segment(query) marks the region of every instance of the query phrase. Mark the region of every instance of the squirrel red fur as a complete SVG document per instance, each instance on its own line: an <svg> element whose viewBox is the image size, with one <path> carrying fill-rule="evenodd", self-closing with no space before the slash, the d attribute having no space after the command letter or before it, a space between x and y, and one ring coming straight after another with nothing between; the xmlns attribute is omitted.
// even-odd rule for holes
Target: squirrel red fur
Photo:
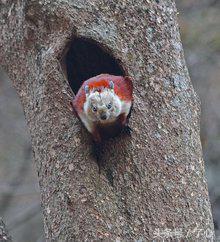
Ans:
<svg viewBox="0 0 220 242"><path fill-rule="evenodd" d="M128 120L130 115L133 99L133 87L131 78L126 76L124 77L120 76L116 76L108 74L100 74L100 75L93 77L89 79L84 82L73 100L72 99L71 105L74 111L90 133L92 134L93 138L96 142L100 142L104 138L113 136L120 132L124 128L128 125Z"/></svg>

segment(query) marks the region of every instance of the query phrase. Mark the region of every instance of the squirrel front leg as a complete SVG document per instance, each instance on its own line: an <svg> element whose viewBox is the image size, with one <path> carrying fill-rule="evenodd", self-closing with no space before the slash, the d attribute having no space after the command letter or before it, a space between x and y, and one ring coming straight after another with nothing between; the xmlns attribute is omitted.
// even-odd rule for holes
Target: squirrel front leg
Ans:
<svg viewBox="0 0 220 242"><path fill-rule="evenodd" d="M119 119L118 119L120 123L122 126L126 126L126 125L128 121L126 116L125 113L123 113L119 115Z"/></svg>
<svg viewBox="0 0 220 242"><path fill-rule="evenodd" d="M101 136L98 129L97 129L95 125L94 125L92 133L93 139L96 143L101 143Z"/></svg>
<svg viewBox="0 0 220 242"><path fill-rule="evenodd" d="M124 113L119 116L119 121L122 127L122 132L127 134L131 135L131 133L132 129L129 127L128 122L129 119L128 116L127 117Z"/></svg>

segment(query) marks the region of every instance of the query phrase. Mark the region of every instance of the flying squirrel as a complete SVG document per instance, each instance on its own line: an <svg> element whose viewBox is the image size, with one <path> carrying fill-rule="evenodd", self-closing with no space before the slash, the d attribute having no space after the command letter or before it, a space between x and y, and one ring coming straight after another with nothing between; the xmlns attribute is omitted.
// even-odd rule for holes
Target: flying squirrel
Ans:
<svg viewBox="0 0 220 242"><path fill-rule="evenodd" d="M75 97L71 102L72 109L77 115L82 122L86 128L92 135L95 142L100 143L103 139L114 136L121 132L124 128L130 130L128 126L128 121L129 119L133 101L133 86L131 78L127 76L116 76L108 74L101 74L84 81Z"/></svg>

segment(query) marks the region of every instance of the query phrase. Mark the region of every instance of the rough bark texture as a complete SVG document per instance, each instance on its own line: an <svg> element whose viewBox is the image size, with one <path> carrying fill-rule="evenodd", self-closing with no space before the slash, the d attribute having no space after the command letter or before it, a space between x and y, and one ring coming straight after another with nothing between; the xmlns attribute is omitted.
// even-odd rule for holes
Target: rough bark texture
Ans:
<svg viewBox="0 0 220 242"><path fill-rule="evenodd" d="M153 1L111 0L76 1L64 0L55 0L31 1L19 0L5 1L1 0L0 11L1 15L0 62L13 82L22 102L32 139L32 146L40 184L46 236L48 240L71 241L85 241L102 240L146 241L156 239L175 239L207 241L211 239L213 228L199 134L199 101L192 87L184 60L177 22L174 1L168 0ZM68 104L72 93L59 60L62 56L69 40L77 35L95 40L103 47L111 51L112 55L122 63L123 68L134 80L134 94L135 102L130 124L133 130L131 137L121 136L109 141L104 145L102 156L104 164L100 175L91 148L91 138L76 117L72 114Z"/></svg>
<svg viewBox="0 0 220 242"><path fill-rule="evenodd" d="M0 240L1 242L6 241L12 241L11 236L9 234L3 221L1 217L0 220Z"/></svg>

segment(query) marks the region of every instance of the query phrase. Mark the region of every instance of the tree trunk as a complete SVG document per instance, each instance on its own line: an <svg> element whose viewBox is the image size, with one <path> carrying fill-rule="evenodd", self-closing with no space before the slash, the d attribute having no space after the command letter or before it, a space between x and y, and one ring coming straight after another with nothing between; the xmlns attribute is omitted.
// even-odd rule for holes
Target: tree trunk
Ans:
<svg viewBox="0 0 220 242"><path fill-rule="evenodd" d="M12 241L12 239L8 232L4 223L1 217L0 219L0 240L1 242L6 241Z"/></svg>
<svg viewBox="0 0 220 242"><path fill-rule="evenodd" d="M42 1L32 0L0 0L1 24L0 49L0 63L12 80L21 99L32 140L32 146L40 185L46 236L48 240L69 241L148 241L165 239L170 240L174 239L206 241L213 239L213 226L200 142L199 117L200 112L199 101L192 87L184 60L177 22L175 4L173 0L143 1L121 0L117 2L112 0L75 1L67 0ZM131 136L122 135L104 143L102 149L102 165L100 175L96 160L93 155L91 138L80 122L72 113L69 105L70 97L74 95L83 79L99 72L111 72L111 74L129 74L134 80L134 107L130 121L130 126L133 130Z"/></svg>

